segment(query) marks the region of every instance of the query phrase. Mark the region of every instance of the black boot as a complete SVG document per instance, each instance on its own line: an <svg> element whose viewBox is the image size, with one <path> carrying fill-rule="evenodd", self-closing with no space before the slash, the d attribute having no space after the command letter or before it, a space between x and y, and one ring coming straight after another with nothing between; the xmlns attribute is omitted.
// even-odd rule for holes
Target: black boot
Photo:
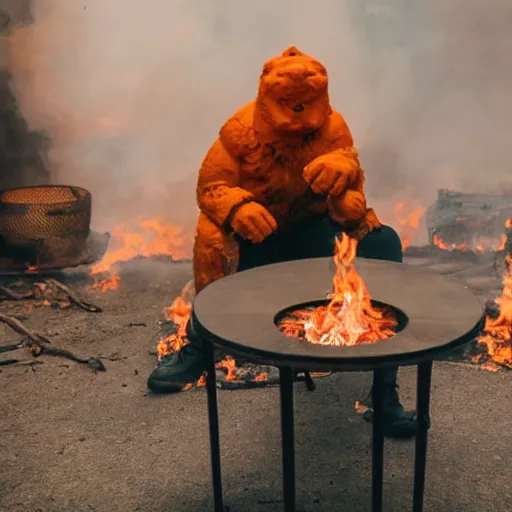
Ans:
<svg viewBox="0 0 512 512"><path fill-rule="evenodd" d="M411 411L406 411L400 401L397 389L397 376L398 368L390 368L389 370L385 370L383 383L384 387L383 398L383 432L385 437L394 438L410 438L416 435L417 428L417 418L415 413ZM373 422L373 411L369 410L362 415L366 421Z"/></svg>
<svg viewBox="0 0 512 512"><path fill-rule="evenodd" d="M156 393L173 393L181 391L184 387L190 384L194 384L201 376L205 370L206 364L203 347L200 341L197 337L189 336L190 343L184 346L180 351L168 356L164 356L157 364L156 368L152 371L148 379L147 385L150 390Z"/></svg>

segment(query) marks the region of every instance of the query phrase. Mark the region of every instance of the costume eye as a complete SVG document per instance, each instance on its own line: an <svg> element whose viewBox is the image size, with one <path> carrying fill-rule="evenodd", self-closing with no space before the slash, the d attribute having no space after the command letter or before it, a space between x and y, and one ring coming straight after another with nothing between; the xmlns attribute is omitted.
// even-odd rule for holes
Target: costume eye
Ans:
<svg viewBox="0 0 512 512"><path fill-rule="evenodd" d="M296 113L298 113L303 112L305 107L304 106L303 104L298 104L294 106L292 110Z"/></svg>

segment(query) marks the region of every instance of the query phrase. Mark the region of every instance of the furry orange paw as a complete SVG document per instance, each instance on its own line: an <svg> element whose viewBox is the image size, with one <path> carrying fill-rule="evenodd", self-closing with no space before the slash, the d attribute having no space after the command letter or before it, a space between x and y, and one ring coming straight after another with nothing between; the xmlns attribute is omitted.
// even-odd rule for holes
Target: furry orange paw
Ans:
<svg viewBox="0 0 512 512"><path fill-rule="evenodd" d="M318 157L311 162L304 168L303 175L306 181L313 191L318 194L328 194L333 196L337 196L343 193L346 189L355 179L361 171L357 157L350 153L340 152L333 152Z"/></svg>
<svg viewBox="0 0 512 512"><path fill-rule="evenodd" d="M266 208L260 204L255 202L249 202L240 206L233 215L231 222L231 226L235 232L244 238L254 243L260 243L277 229L277 222L270 212Z"/></svg>

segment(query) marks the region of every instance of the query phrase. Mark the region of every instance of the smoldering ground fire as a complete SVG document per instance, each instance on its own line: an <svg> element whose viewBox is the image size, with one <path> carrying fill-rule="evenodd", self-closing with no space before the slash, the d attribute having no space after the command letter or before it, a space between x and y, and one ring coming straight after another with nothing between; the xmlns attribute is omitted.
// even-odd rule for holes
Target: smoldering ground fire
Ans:
<svg viewBox="0 0 512 512"><path fill-rule="evenodd" d="M296 311L281 320L280 327L287 335L301 338L306 336L306 323L310 321L310 342L323 343L356 344L360 342L377 342L393 335L396 327L396 319L391 311L381 307L372 305L368 292L352 266L356 245L356 241L343 236L337 243L334 260L337 270L333 276L335 292L329 297L329 305L303 312ZM485 332L478 340L485 351L472 359L477 364L488 360L502 367L511 367L511 344L512 322L509 317L510 273L505 273L503 295L496 301L500 306L500 313L493 318L489 315L486 321ZM173 325L169 332L158 339L156 351L158 359L167 356L177 351L189 342L186 331L193 300L193 287L190 282L164 312L165 318ZM236 380L236 361L229 357L217 365L226 371L227 379ZM357 299L351 304L355 315L343 315L339 322L337 315L347 303L347 294L351 289ZM333 341L329 335L333 327L338 327L338 339ZM160 242L147 240L146 244L161 247ZM500 247L505 245L506 234L501 234ZM257 380L265 380L265 374L256 375ZM113 256L106 256L105 261L112 261ZM505 230L510 226L510 221L506 222ZM202 379L198 385L205 384ZM350 326L345 322L354 322ZM344 340L343 334L349 338ZM363 322L361 329L361 318Z"/></svg>

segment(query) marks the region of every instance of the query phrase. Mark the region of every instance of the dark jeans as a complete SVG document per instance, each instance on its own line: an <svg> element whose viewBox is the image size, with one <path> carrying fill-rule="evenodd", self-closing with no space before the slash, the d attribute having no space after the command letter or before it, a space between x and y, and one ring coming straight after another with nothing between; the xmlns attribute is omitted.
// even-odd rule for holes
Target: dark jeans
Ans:
<svg viewBox="0 0 512 512"><path fill-rule="evenodd" d="M241 271L264 265L288 261L321 257L332 257L334 253L334 239L341 231L341 227L333 222L328 218L322 218L297 231L281 235L273 235L269 237L260 244L254 244L244 240L240 241L240 262L237 270ZM388 226L383 226L380 230L369 233L358 245L357 256L363 258L377 259L396 262L402 262L402 248L400 238L394 229ZM386 381L393 385L396 381L398 368L390 368L386 373Z"/></svg>
<svg viewBox="0 0 512 512"><path fill-rule="evenodd" d="M322 257L332 257L334 253L334 239L341 231L341 227L326 217L307 226L303 229L282 235L274 235L269 237L260 244L253 244L243 239L240 243L240 258L239 271L246 270L256 267L269 264L295 260ZM383 226L380 230L369 233L359 244L357 253L358 257L384 260L398 262L402 262L402 250L400 238L396 232L390 226Z"/></svg>

